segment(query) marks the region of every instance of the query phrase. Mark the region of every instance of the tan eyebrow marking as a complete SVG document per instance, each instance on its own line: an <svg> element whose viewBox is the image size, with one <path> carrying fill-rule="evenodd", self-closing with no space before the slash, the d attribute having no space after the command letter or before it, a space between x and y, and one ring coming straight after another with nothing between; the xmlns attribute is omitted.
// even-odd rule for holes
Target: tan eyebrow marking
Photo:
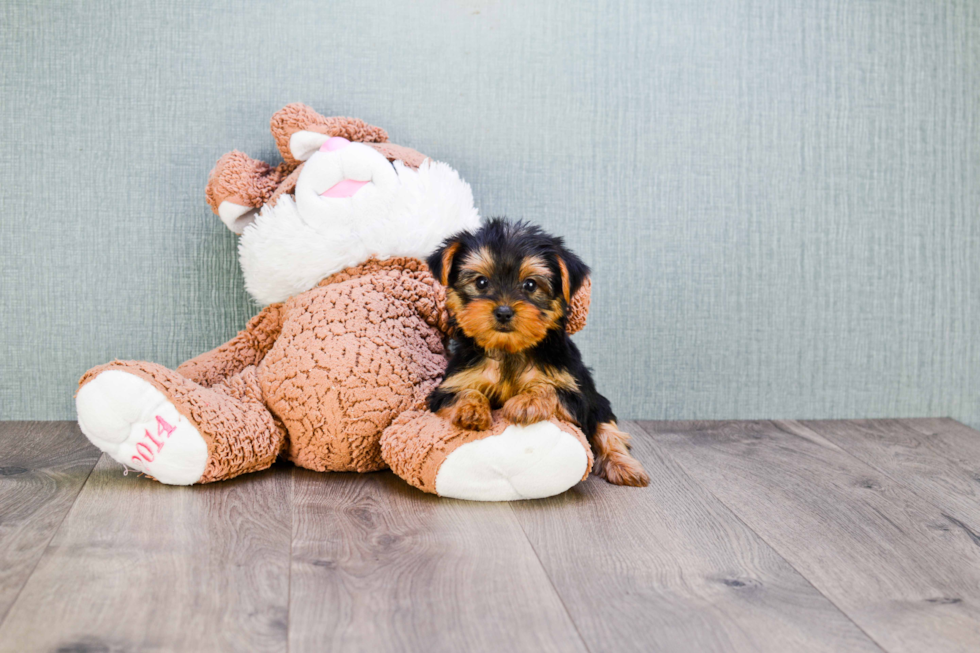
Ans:
<svg viewBox="0 0 980 653"><path fill-rule="evenodd" d="M569 274L565 263L559 256L558 261L561 275L562 291L566 304L570 302L570 285Z"/></svg>
<svg viewBox="0 0 980 653"><path fill-rule="evenodd" d="M522 261L520 268L520 276L521 280L536 276L545 278L550 280L551 276L551 272L547 266L545 260L538 256L532 256Z"/></svg>
<svg viewBox="0 0 980 653"><path fill-rule="evenodd" d="M462 269L469 272L489 278L493 276L494 264L493 258L486 246L469 253L463 261L462 265Z"/></svg>

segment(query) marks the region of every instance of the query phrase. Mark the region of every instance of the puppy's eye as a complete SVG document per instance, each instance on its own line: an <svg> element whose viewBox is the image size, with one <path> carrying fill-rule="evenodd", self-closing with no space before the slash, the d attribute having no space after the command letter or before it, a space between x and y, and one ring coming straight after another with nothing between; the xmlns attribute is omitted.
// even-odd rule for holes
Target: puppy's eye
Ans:
<svg viewBox="0 0 980 653"><path fill-rule="evenodd" d="M475 281L475 285L478 290L485 290L489 285L489 281L486 277L480 276Z"/></svg>
<svg viewBox="0 0 980 653"><path fill-rule="evenodd" d="M525 280L522 287L524 291L529 294L534 292L537 288L537 283L533 279Z"/></svg>

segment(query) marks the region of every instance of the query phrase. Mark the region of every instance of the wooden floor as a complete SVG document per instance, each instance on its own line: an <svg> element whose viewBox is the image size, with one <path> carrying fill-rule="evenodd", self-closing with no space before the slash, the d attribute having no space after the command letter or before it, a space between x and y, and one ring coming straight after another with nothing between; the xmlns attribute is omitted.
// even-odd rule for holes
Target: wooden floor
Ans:
<svg viewBox="0 0 980 653"><path fill-rule="evenodd" d="M980 433L947 419L818 422L628 422L638 455L654 480L648 489L617 488L593 478L561 496L531 503L485 504L439 499L414 490L391 474L318 474L283 465L230 482L176 489L134 476L87 444L74 423L0 423L0 651L582 651L792 651L980 651Z"/></svg>

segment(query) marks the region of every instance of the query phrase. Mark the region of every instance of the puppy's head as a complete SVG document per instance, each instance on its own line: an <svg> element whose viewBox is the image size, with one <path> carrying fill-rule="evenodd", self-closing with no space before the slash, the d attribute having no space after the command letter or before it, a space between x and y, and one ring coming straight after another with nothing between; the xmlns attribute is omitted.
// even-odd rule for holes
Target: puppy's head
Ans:
<svg viewBox="0 0 980 653"><path fill-rule="evenodd" d="M447 288L447 306L462 331L484 349L500 349L513 354L540 343L550 330L564 330L569 303L589 273L588 267L575 255L566 249L561 238L547 234L535 226L522 222L513 223L502 219L492 219L475 233L463 232L448 239L427 260L430 270Z"/></svg>

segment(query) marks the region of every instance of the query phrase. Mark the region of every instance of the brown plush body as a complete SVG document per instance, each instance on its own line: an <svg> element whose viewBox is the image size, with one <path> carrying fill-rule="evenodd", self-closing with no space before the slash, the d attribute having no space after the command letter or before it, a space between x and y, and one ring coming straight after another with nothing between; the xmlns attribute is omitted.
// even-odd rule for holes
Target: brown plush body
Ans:
<svg viewBox="0 0 980 653"><path fill-rule="evenodd" d="M446 363L442 343L444 323L444 291L418 259L395 259L382 262L373 261L328 278L313 290L262 310L237 337L222 346L185 363L173 371L152 363L118 361L90 370L82 380L82 385L106 369L122 369L147 379L167 395L221 455L211 456L202 483L268 467L280 453L300 466L317 471L374 471L387 467L381 455L380 434L399 414L424 407L424 398L441 377Z"/></svg>

